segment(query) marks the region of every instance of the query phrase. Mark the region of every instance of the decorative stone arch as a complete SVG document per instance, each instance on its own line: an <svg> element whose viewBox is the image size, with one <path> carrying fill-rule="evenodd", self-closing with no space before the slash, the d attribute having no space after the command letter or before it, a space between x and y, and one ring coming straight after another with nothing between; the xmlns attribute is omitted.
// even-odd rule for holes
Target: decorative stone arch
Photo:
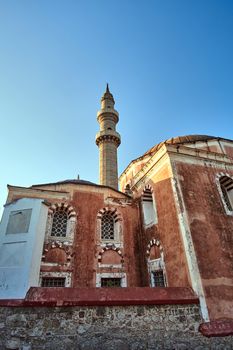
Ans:
<svg viewBox="0 0 233 350"><path fill-rule="evenodd" d="M145 186L143 190L144 193L146 190L150 190L152 194L153 192L153 187L149 184L145 185Z"/></svg>
<svg viewBox="0 0 233 350"><path fill-rule="evenodd" d="M101 244L101 245L105 247L106 243L110 243L116 247L119 248L123 246L123 232L122 234L123 228L123 224L122 226L123 221L122 216L118 209L113 207L108 206L99 210L98 214L97 215L97 237ZM110 239L102 239L102 221L105 215L109 215L112 218L114 227L114 237Z"/></svg>
<svg viewBox="0 0 233 350"><path fill-rule="evenodd" d="M153 247L151 246L157 245L155 246L159 247L160 253L161 256L163 253L163 248L159 240L154 238L155 239L150 240L148 246L147 244L147 248L146 255L148 259L149 257L151 248Z"/></svg>
<svg viewBox="0 0 233 350"><path fill-rule="evenodd" d="M156 287L160 286L161 287L165 287L167 286L166 275L164 259L164 255L163 248L161 242L157 239L153 238L155 239L150 240L148 246L147 244L147 249L146 253L148 270L149 275L150 279L150 283L151 287ZM150 253L153 246L155 246L159 248L160 258L152 259L150 259ZM159 279L159 283L157 283L157 279Z"/></svg>
<svg viewBox="0 0 233 350"><path fill-rule="evenodd" d="M76 213L72 205L67 204L69 203L65 203L61 202L63 203L58 203L52 204L49 208L49 212L50 214L54 214L56 211L61 209L67 212L68 218L70 219L71 217L75 217L76 219Z"/></svg>
<svg viewBox="0 0 233 350"><path fill-rule="evenodd" d="M154 195L152 186L148 183L144 188L141 197L141 202L143 218L144 226L146 228L153 226L153 225L158 223L158 219L157 212L155 197Z"/></svg>
<svg viewBox="0 0 233 350"><path fill-rule="evenodd" d="M102 261L102 257L105 252L111 250L116 252L121 258L121 262L122 264L124 263L124 259L121 251L119 247L117 247L113 244L114 245L107 245L104 247L102 249L99 253L98 256L98 263L101 263Z"/></svg>
<svg viewBox="0 0 233 350"><path fill-rule="evenodd" d="M118 208L109 207L105 207L100 210L99 211L97 215L97 219L100 220L101 220L104 214L109 214L114 218L114 222L117 223L118 221L122 221L122 217L118 210L116 209Z"/></svg>
<svg viewBox="0 0 233 350"><path fill-rule="evenodd" d="M57 249L61 249L66 255L66 262L69 263L74 255L72 247L69 245L65 244L66 242L57 241L53 241L44 245L43 253L42 257L42 261L45 261L46 259L46 255L52 250Z"/></svg>
<svg viewBox="0 0 233 350"><path fill-rule="evenodd" d="M229 215L233 216L233 189L232 187L230 191L223 190L221 183L221 179L226 178L227 178L232 181L229 182L233 185L233 176L227 173L221 172L216 175L216 183L225 211L227 215Z"/></svg>
<svg viewBox="0 0 233 350"><path fill-rule="evenodd" d="M65 242L68 244L72 244L74 237L77 219L77 215L75 210L73 206L65 202L60 202L62 203L55 203L50 206L48 212L48 217L47 222L46 233L45 237L46 241L50 241L53 240ZM61 237L51 236L53 221L54 214L59 211L61 211L67 214L67 218L66 235L65 237Z"/></svg>

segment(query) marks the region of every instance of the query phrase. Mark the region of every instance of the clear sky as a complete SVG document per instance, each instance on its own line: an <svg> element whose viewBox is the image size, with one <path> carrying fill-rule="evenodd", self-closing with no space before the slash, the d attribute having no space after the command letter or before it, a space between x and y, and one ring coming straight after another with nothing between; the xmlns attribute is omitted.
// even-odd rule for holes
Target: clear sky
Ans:
<svg viewBox="0 0 233 350"><path fill-rule="evenodd" d="M108 82L116 102L115 107L121 115L117 128L123 139L118 153L119 173L121 173L131 160L139 156L155 144L173 136L191 134L207 134L233 139L233 0L227 0L54 0L0 0L0 148L1 152L0 185L0 207L6 201L6 183L23 186L75 178L80 174L80 178L98 183L98 149L95 143L95 135L98 130L96 113L100 106L100 99Z"/></svg>

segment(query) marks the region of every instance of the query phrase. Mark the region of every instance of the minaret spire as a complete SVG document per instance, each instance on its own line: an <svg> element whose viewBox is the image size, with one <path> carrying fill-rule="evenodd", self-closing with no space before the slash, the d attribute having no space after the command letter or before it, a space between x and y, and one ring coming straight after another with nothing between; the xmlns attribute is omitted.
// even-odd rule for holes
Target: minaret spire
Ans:
<svg viewBox="0 0 233 350"><path fill-rule="evenodd" d="M100 126L100 130L96 136L96 143L99 148L99 178L100 184L112 187L118 190L118 179L117 156L117 149L121 142L120 136L116 130L116 125L119 119L119 114L114 108L115 102L113 96L110 91L108 83L107 82L106 90L101 99L101 108L97 115L97 119Z"/></svg>

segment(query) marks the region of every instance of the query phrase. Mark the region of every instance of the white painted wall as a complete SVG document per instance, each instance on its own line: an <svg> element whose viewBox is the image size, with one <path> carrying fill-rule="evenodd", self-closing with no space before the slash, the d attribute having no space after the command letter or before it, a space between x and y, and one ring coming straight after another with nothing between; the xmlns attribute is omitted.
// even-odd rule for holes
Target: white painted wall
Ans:
<svg viewBox="0 0 233 350"><path fill-rule="evenodd" d="M30 287L39 285L39 276L42 252L44 240L48 211L48 207L44 204L42 199L33 199L23 198L5 206L2 219L0 226L0 299L20 299L25 298L27 292Z"/></svg>

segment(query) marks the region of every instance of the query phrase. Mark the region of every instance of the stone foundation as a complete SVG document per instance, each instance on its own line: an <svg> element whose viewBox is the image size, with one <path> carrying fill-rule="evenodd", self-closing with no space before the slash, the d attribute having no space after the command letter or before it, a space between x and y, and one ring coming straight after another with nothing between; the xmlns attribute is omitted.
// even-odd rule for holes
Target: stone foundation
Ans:
<svg viewBox="0 0 233 350"><path fill-rule="evenodd" d="M224 337L216 337L208 338L203 336L198 330L202 321L200 316L199 305L189 304L177 305L151 305L103 306L91 306L47 307L36 306L32 307L0 307L0 349L16 349L31 350L35 349L84 350L103 350L107 349L120 350L130 350L177 349L181 350L188 349L217 349L228 350L233 349L233 340L232 336Z"/></svg>

